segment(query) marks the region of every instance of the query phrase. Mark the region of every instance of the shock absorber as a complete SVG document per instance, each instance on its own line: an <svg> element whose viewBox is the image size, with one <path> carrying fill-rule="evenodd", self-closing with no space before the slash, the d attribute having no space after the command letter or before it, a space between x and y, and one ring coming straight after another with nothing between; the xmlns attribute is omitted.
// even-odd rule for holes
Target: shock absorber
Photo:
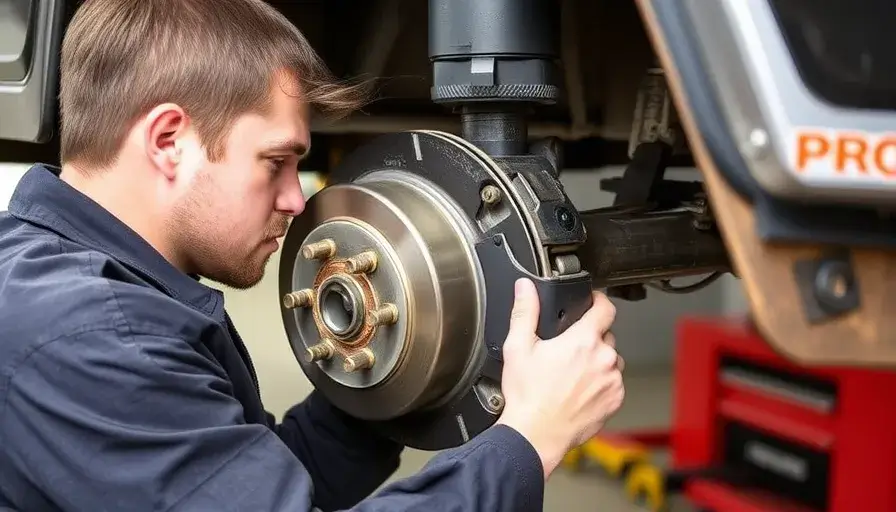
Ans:
<svg viewBox="0 0 896 512"><path fill-rule="evenodd" d="M456 108L461 113L463 137L491 156L497 157L526 154L528 146L526 112L535 105L556 103L561 94L561 76L557 61L559 53L559 10L556 3L549 0L429 0L429 47L433 82L431 97L434 102Z"/></svg>

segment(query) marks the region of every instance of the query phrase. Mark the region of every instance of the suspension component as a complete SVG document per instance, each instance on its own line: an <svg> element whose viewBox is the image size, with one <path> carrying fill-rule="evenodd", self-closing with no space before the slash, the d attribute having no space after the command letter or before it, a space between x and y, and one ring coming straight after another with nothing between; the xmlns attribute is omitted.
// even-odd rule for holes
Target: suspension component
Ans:
<svg viewBox="0 0 896 512"><path fill-rule="evenodd" d="M661 142L671 147L675 146L678 141L680 129L676 117L673 103L662 67L657 62L653 67L649 68L638 90L633 117L633 125L629 142L629 158L633 157L638 146L647 143Z"/></svg>
<svg viewBox="0 0 896 512"><path fill-rule="evenodd" d="M593 285L587 256L607 255L611 262L610 278L656 263L651 251L631 256L601 244L604 221L609 237L625 242L625 230L611 218L587 219L580 215L558 180L561 163L559 152L530 140L526 115L539 104L553 104L560 96L558 10L552 0L430 0L430 54L433 65L432 100L460 113L462 137L435 131L412 131L381 135L348 154L329 172L328 186L308 199L305 214L294 219L284 240L280 264L280 290L284 294L297 289L312 289L315 297L311 307L281 309L288 339L308 379L332 404L406 447L434 450L460 445L492 425L505 405L500 390L504 344L514 298L514 281L524 277L534 281L541 302L537 335L544 339L556 337L590 308ZM656 108L652 91L642 103L646 119L660 118L658 128L644 128L658 139L647 144L664 144L663 107ZM662 221L640 218L638 248L646 247ZM333 353L315 347L316 362L302 357L323 339L332 340ZM666 154L647 148L638 160L653 161ZM686 248L681 246L681 260L686 263ZM685 225L694 232L692 215Z"/></svg>

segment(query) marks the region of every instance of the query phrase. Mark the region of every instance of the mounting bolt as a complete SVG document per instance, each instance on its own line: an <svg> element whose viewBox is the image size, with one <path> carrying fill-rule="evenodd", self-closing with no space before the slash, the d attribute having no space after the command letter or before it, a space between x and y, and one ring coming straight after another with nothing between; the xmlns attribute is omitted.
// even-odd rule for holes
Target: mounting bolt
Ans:
<svg viewBox="0 0 896 512"><path fill-rule="evenodd" d="M367 322L372 325L377 326L397 323L399 313L398 309L394 304L386 303L368 313L367 318Z"/></svg>
<svg viewBox="0 0 896 512"><path fill-rule="evenodd" d="M288 309L292 309L298 307L307 307L311 305L314 297L314 292L310 288L288 293L282 299L283 306Z"/></svg>
<svg viewBox="0 0 896 512"><path fill-rule="evenodd" d="M839 275L832 278L829 284L830 292L833 296L839 299L845 296L848 290L849 285L847 280L843 275Z"/></svg>
<svg viewBox="0 0 896 512"><path fill-rule="evenodd" d="M504 406L505 402L503 396L499 393L495 393L490 396L488 400L489 405L495 412L502 410Z"/></svg>
<svg viewBox="0 0 896 512"><path fill-rule="evenodd" d="M815 278L815 288L818 299L831 307L839 307L844 301L848 301L850 293L853 291L855 278L848 263L841 261L829 261L821 264L818 269Z"/></svg>
<svg viewBox="0 0 896 512"><path fill-rule="evenodd" d="M480 195L481 199L485 204L490 206L496 204L500 202L502 198L502 194L500 189L494 185L487 185L482 188Z"/></svg>
<svg viewBox="0 0 896 512"><path fill-rule="evenodd" d="M325 339L319 343L307 348L305 354L305 361L309 363L315 362L332 358L336 352L334 343L330 339Z"/></svg>
<svg viewBox="0 0 896 512"><path fill-rule="evenodd" d="M374 365L375 361L374 353L368 348L364 348L359 351L352 354L346 357L343 363L343 368L346 373L349 373L364 369L369 369Z"/></svg>
<svg viewBox="0 0 896 512"><path fill-rule="evenodd" d="M373 272L376 268L377 264L377 256L375 252L371 251L365 251L355 256L348 258L345 264L346 271L353 274Z"/></svg>
<svg viewBox="0 0 896 512"><path fill-rule="evenodd" d="M333 257L336 252L336 243L331 239L324 239L317 242L311 243L304 246L301 251L304 258L309 260L316 259L325 259Z"/></svg>
<svg viewBox="0 0 896 512"><path fill-rule="evenodd" d="M757 159L762 159L768 154L770 137L767 131L761 128L755 128L750 131L744 144L741 144L741 150L748 158Z"/></svg>

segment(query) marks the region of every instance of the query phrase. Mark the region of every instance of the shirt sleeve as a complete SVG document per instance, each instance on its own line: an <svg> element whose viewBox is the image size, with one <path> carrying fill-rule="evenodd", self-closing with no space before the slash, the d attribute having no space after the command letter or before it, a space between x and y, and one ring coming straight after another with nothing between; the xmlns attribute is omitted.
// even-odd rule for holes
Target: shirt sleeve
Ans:
<svg viewBox="0 0 896 512"><path fill-rule="evenodd" d="M313 481L315 504L325 510L335 510L347 508L367 497L388 479L399 467L402 446L384 438L365 426L364 422L352 417L336 408L317 391L313 391L304 401L289 409L285 414L282 422L274 428L278 435L302 463Z"/></svg>
<svg viewBox="0 0 896 512"><path fill-rule="evenodd" d="M528 441L516 431L503 425L493 427L467 444L436 455L420 473L386 486L369 501L361 501L385 481L398 468L400 447L364 429L364 423L349 416L334 407L315 391L307 399L287 412L283 423L278 426L278 433L302 461L312 477L315 491L315 505L325 510L343 510L362 502L352 510L360 512L387 510L413 510L514 511L543 510L544 474L540 458Z"/></svg>
<svg viewBox="0 0 896 512"><path fill-rule="evenodd" d="M542 509L543 476L539 459L527 441L506 426L494 428L461 447L438 454L423 471L406 480L394 483L363 501L357 493L342 502L334 497L340 488L332 481L325 484L333 488L320 491L323 502L316 499L315 487L303 463L325 465L325 453L316 453L317 461L301 461L276 432L264 425L245 424L242 410L222 369L184 342L173 338L131 334L124 336L114 330L94 330L44 343L0 382L6 385L6 403L0 411L0 452L19 477L61 510L256 510L301 512L342 507L360 512L428 510L501 511L532 511ZM305 436L326 435L326 426L317 423L308 431L293 429L289 436ZM393 458L383 463L382 468L394 467Z"/></svg>

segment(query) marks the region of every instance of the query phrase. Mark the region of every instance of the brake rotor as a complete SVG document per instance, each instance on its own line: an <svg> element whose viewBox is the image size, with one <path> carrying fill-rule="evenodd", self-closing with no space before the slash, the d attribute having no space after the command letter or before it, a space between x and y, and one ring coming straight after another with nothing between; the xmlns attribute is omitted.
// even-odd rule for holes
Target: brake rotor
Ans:
<svg viewBox="0 0 896 512"><path fill-rule="evenodd" d="M536 247L533 220L522 207L507 178L490 159L466 141L450 134L420 131L384 135L353 152L330 174L328 185L308 200L305 213L294 220L284 240L280 269L283 322L293 351L307 377L337 408L367 421L390 437L414 448L437 449L458 445L490 426L501 412L500 367L489 363L490 352L500 351L500 343L486 343L486 333L506 332L508 318L497 318L488 330L486 312L508 309L507 296L512 297L513 281L488 284L507 288L500 293L487 288L487 280L475 245L500 232L502 245L520 268L537 276L550 272Z"/></svg>

